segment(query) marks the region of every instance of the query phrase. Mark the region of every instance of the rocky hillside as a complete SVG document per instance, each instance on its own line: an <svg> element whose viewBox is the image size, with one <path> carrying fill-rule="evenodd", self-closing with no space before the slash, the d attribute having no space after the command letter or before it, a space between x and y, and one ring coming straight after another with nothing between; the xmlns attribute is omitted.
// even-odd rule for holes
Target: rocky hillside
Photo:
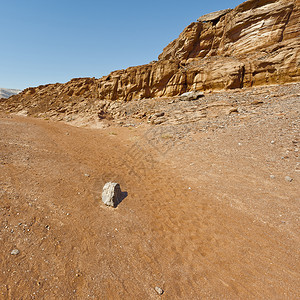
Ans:
<svg viewBox="0 0 300 300"><path fill-rule="evenodd" d="M0 98L8 98L13 95L15 95L21 92L21 90L14 89L10 89L0 88Z"/></svg>
<svg viewBox="0 0 300 300"><path fill-rule="evenodd" d="M99 79L91 78L81 78L73 79L65 84L52 84L24 90L21 94L12 97L6 102L2 101L2 106L11 111L16 111L31 107L34 112L42 112L49 109L65 109L66 105L73 105L87 101L98 104L98 100L120 100L125 101L157 97L171 97L190 91L204 91L230 89L263 85L296 82L300 80L300 39L299 35L300 25L300 0L248 0L235 8L203 16L185 28L178 38L165 47L158 60L145 65L138 66L116 71Z"/></svg>

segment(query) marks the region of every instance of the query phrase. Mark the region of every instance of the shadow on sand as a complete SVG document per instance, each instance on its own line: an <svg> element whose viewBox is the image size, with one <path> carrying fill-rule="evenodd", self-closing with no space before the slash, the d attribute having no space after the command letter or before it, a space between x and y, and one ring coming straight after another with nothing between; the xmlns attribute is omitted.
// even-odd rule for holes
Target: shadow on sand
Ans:
<svg viewBox="0 0 300 300"><path fill-rule="evenodd" d="M126 191L122 192L121 190L120 196L114 204L115 209L128 195L128 193Z"/></svg>

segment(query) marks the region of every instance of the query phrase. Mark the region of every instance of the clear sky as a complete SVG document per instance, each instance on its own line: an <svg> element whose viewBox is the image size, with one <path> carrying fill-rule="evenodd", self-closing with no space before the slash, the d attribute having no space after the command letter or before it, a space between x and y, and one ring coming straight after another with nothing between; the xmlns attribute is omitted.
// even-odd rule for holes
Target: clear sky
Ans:
<svg viewBox="0 0 300 300"><path fill-rule="evenodd" d="M118 69L124 69L130 66L145 64L157 58L167 44L179 36L185 27L202 15L210 12L227 8L234 8L244 0L218 0L198 1L157 0L147 1L129 0L125 1L67 0L0 0L1 13L0 20L0 87L23 89L27 87L56 82L66 82L75 77L100 77Z"/></svg>

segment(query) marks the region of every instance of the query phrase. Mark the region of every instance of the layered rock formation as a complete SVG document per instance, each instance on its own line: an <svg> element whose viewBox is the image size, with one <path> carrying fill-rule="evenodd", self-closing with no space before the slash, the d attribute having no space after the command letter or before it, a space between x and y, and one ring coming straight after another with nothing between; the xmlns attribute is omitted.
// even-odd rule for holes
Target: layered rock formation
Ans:
<svg viewBox="0 0 300 300"><path fill-rule="evenodd" d="M21 94L11 97L7 103L11 108L17 105L18 110L25 106L38 105L40 111L49 107L53 108L66 102L70 104L85 100L93 101L102 100L119 100L128 101L133 99L175 96L190 91L197 91L231 89L261 85L276 84L300 81L300 21L300 0L249 0L231 10L227 10L207 15L186 27L179 37L168 45L159 56L159 61L148 64L117 71L99 79L91 78L73 79L65 84L52 84L24 90Z"/></svg>

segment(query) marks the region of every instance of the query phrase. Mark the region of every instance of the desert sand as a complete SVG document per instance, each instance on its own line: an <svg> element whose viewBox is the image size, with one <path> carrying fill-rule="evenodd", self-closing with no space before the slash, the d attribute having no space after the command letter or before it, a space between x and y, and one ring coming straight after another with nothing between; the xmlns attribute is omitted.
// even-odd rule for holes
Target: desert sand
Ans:
<svg viewBox="0 0 300 300"><path fill-rule="evenodd" d="M99 127L93 123L78 127L80 122L62 122L1 112L0 118L0 221L0 299L287 299L300 298L299 229L299 83L282 86L264 87L209 94L198 100L189 102L164 100L157 101L131 102L124 108L134 112L134 103L156 111L165 110L164 122L157 125L130 116L121 120L99 120ZM108 181L118 182L127 196L116 208L106 207L101 200L102 187ZM204 110L206 115L196 120L194 114ZM176 112L180 107L183 119L176 119ZM159 296L154 287L159 287L165 292Z"/></svg>

